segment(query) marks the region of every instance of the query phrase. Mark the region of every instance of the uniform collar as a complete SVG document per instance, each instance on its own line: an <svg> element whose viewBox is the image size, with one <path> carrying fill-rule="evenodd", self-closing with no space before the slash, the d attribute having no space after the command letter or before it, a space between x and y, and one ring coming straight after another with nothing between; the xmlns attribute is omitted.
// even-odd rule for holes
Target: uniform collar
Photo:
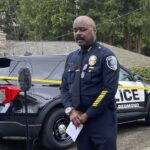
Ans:
<svg viewBox="0 0 150 150"><path fill-rule="evenodd" d="M96 41L91 45L92 49L98 48L98 49L102 48L101 44Z"/></svg>
<svg viewBox="0 0 150 150"><path fill-rule="evenodd" d="M99 43L96 41L95 40L92 44L85 48L81 48L81 52L84 54L85 54L98 46L99 46Z"/></svg>

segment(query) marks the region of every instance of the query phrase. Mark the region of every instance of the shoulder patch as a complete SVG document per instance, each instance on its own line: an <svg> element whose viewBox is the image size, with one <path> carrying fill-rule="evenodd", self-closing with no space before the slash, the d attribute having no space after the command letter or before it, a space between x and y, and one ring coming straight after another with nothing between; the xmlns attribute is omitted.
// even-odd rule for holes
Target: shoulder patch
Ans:
<svg viewBox="0 0 150 150"><path fill-rule="evenodd" d="M106 56L106 61L107 65L110 69L115 70L113 71L117 70L117 60L115 56L108 56L107 58Z"/></svg>

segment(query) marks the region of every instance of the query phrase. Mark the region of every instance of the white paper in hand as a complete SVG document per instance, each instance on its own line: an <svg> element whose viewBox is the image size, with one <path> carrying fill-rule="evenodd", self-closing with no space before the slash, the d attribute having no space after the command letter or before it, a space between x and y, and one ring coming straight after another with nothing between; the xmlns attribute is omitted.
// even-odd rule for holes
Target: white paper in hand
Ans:
<svg viewBox="0 0 150 150"><path fill-rule="evenodd" d="M77 138L83 127L83 124L82 124L78 127L76 129L76 127L71 121L66 130L66 132L70 137L71 137L74 142L75 142Z"/></svg>

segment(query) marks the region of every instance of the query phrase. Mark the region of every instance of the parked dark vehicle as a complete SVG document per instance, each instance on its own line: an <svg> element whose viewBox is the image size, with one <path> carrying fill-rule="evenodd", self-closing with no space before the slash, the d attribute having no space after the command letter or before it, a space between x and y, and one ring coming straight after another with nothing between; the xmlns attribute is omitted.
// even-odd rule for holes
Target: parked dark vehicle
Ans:
<svg viewBox="0 0 150 150"><path fill-rule="evenodd" d="M11 136L26 136L25 108L25 100L23 92L20 90L18 82L18 74L19 70L23 67L27 67L30 69L32 77L32 86L27 94L29 118L29 133L30 137L36 138L40 138L44 146L48 148L59 149L66 149L73 143L69 136L65 133L68 123L69 125L69 118L65 115L63 107L59 96L60 94L59 87L61 82L61 78L64 68L66 57L66 55L53 55L49 56L18 56L6 57L0 58L0 121L0 137ZM121 123L145 118L147 125L150 125L150 84L141 81L127 70L123 67L121 67L117 93L116 95L118 122Z"/></svg>

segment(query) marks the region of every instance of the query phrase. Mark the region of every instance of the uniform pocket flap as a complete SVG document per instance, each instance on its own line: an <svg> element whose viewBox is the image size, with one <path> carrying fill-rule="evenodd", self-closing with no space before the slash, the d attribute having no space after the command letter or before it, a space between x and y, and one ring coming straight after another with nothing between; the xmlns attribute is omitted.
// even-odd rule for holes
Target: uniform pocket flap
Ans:
<svg viewBox="0 0 150 150"><path fill-rule="evenodd" d="M97 67L92 67L94 68L89 68L90 71L88 72L99 72L99 68Z"/></svg>
<svg viewBox="0 0 150 150"><path fill-rule="evenodd" d="M72 66L68 66L68 72L75 72L76 68L76 66L74 65L70 65Z"/></svg>

